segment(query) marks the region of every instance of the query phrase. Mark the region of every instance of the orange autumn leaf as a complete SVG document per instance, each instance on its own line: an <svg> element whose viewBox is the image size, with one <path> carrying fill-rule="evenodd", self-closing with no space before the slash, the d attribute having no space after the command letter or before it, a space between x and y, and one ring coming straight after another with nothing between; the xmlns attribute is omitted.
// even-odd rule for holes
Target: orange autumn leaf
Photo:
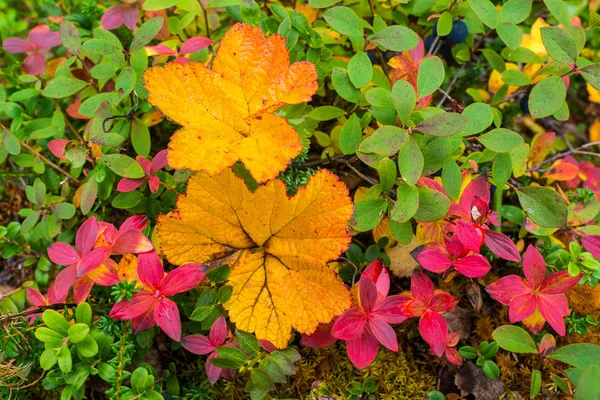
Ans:
<svg viewBox="0 0 600 400"><path fill-rule="evenodd" d="M536 134L531 142L531 146L528 158L531 166L536 166L540 164L544 161L548 154L554 144L555 139L556 135L554 132L543 132L545 133Z"/></svg>
<svg viewBox="0 0 600 400"><path fill-rule="evenodd" d="M214 177L199 172L190 179L186 194L179 197L176 211L159 217L157 230L162 251L169 261L178 265L190 262L220 264L228 264L232 267L229 283L233 290L231 299L224 306L238 329L256 333L257 338L269 340L279 348L286 347L293 327L303 333L312 333L319 323L327 323L350 306L350 297L346 289L326 263L339 257L351 242L346 226L354 211L346 186L332 173L322 170L312 177L306 187L299 189L295 197L287 198L285 184L280 180L273 180L252 192L228 169Z"/></svg>
<svg viewBox="0 0 600 400"><path fill-rule="evenodd" d="M213 177L240 160L259 183L275 178L301 150L300 138L294 129L284 118L271 114L285 104L296 104L309 101L317 89L317 73L314 64L307 62L299 62L289 65L289 56L284 38L278 35L265 38L260 28L253 28L246 24L235 24L223 37L211 70L201 63L189 62L184 65L174 63L148 69L144 75L150 103L156 106L168 117L184 127L173 135L169 144L168 163L175 168L206 172Z"/></svg>
<svg viewBox="0 0 600 400"><path fill-rule="evenodd" d="M551 167L547 172L543 174L543 177L550 180L561 181L567 181L572 179L576 177L579 173L579 167L576 165L564 160L557 160Z"/></svg>

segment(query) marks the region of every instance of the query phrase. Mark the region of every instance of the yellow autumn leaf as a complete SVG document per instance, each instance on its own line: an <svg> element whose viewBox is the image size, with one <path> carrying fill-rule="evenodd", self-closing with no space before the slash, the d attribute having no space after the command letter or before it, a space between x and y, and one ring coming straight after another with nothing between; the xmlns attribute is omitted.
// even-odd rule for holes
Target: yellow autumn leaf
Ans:
<svg viewBox="0 0 600 400"><path fill-rule="evenodd" d="M284 118L271 114L285 104L296 104L309 101L317 89L317 73L314 64L307 62L299 62L289 65L289 56L284 38L278 35L265 38L260 28L253 28L246 24L235 24L222 39L211 70L201 63L189 62L184 65L174 63L148 69L144 75L150 103L156 106L168 117L184 127L172 136L169 144L168 163L175 168L206 172L213 177L240 160L259 183L275 178L301 150L299 136Z"/></svg>
<svg viewBox="0 0 600 400"><path fill-rule="evenodd" d="M293 327L303 333L312 333L319 323L326 323L350 306L350 297L346 289L326 263L339 257L351 242L346 226L354 211L346 186L332 173L322 170L312 177L306 187L299 189L297 195L288 199L284 182L273 180L251 192L229 169L214 177L201 173L194 175L189 182L186 195L179 196L176 210L168 215L159 217L157 230L162 252L170 262L179 265L189 262L204 263L211 265L228 264L232 267L229 283L233 290L231 299L224 306L238 329L256 333L258 338L268 340L281 349L287 345Z"/></svg>
<svg viewBox="0 0 600 400"><path fill-rule="evenodd" d="M523 34L522 39L520 46L526 48L530 50L540 57L544 57L548 55L546 48L543 43L541 35L541 28L550 26L548 25L543 18L537 18L535 22L533 23L529 34Z"/></svg>

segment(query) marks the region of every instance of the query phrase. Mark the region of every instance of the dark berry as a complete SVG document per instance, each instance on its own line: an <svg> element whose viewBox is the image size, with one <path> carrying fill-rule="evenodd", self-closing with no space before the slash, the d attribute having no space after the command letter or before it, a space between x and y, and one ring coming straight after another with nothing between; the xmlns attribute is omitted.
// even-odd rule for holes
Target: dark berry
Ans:
<svg viewBox="0 0 600 400"><path fill-rule="evenodd" d="M424 46L425 50L429 51L429 50L433 44L437 35L431 35L427 37L424 42Z"/></svg>
<svg viewBox="0 0 600 400"><path fill-rule="evenodd" d="M438 24L436 21L432 29L432 36L438 36L437 30L437 26Z"/></svg>
<svg viewBox="0 0 600 400"><path fill-rule="evenodd" d="M455 20L452 25L452 29L447 37L448 41L452 44L458 44L464 42L467 38L469 33L466 25L463 21L459 20Z"/></svg>
<svg viewBox="0 0 600 400"><path fill-rule="evenodd" d="M520 102L520 106L524 114L528 114L530 113L529 106L528 102L530 94L528 93L525 94L525 95L521 97Z"/></svg>

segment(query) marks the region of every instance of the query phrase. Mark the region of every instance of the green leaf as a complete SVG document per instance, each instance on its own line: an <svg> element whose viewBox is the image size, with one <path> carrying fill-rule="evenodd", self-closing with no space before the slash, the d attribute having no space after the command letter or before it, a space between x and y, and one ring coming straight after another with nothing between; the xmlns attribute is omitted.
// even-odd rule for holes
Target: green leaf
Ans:
<svg viewBox="0 0 600 400"><path fill-rule="evenodd" d="M255 391L255 390L267 392L275 389L275 387L272 379L266 371L256 368L252 370L250 376L250 381L246 387L246 390L252 389L248 391Z"/></svg>
<svg viewBox="0 0 600 400"><path fill-rule="evenodd" d="M355 203L354 217L349 224L356 230L360 232L365 232L371 230L379 225L385 214L388 206L388 203L386 199L377 198L373 199L362 200Z"/></svg>
<svg viewBox="0 0 600 400"><path fill-rule="evenodd" d="M63 219L71 219L74 215L76 211L76 209L74 205L73 204L64 202L65 203L60 203L52 205L51 208L52 211L58 218Z"/></svg>
<svg viewBox="0 0 600 400"><path fill-rule="evenodd" d="M10 95L9 100L12 102L22 102L29 99L39 95L39 91L35 89L31 88L27 88L27 89L20 90Z"/></svg>
<svg viewBox="0 0 600 400"><path fill-rule="evenodd" d="M498 25L497 30L498 35L503 42L510 48L514 50L519 47L522 40L522 36L523 34L521 28L509 22L503 22Z"/></svg>
<svg viewBox="0 0 600 400"><path fill-rule="evenodd" d="M308 116L313 119L319 121L326 121L334 119L342 116L347 113L343 110L334 106L322 106L313 109L309 112Z"/></svg>
<svg viewBox="0 0 600 400"><path fill-rule="evenodd" d="M496 128L479 137L477 140L487 148L495 152L500 153L508 152L519 145L524 142L523 138L516 132L502 128Z"/></svg>
<svg viewBox="0 0 600 400"><path fill-rule="evenodd" d="M43 92L44 96L51 98L56 98L58 99L67 97L75 94L87 86L89 84L86 82L75 78L67 77L59 77L51 80L46 87Z"/></svg>
<svg viewBox="0 0 600 400"><path fill-rule="evenodd" d="M397 175L397 168L395 162L388 158L383 158L380 162L377 168L379 175L379 179L382 191L385 192L393 188Z"/></svg>
<svg viewBox="0 0 600 400"><path fill-rule="evenodd" d="M286 381L284 373L281 367L271 357L267 357L260 362L260 369L266 372L272 380L276 383L285 383Z"/></svg>
<svg viewBox="0 0 600 400"><path fill-rule="evenodd" d="M428 135L445 137L446 136L452 136L460 133L464 131L468 124L468 119L460 114L456 113L439 113L427 118L416 126L415 129Z"/></svg>
<svg viewBox="0 0 600 400"><path fill-rule="evenodd" d="M59 367L62 372L67 373L71 372L72 368L72 359L71 354L68 347L64 346L65 347L62 347L58 355L58 363Z"/></svg>
<svg viewBox="0 0 600 400"><path fill-rule="evenodd" d="M372 41L385 48L392 51L401 52L408 51L416 48L419 42L419 38L417 34L409 28L399 25L393 25L384 28L371 37L370 41Z"/></svg>
<svg viewBox="0 0 600 400"><path fill-rule="evenodd" d="M69 21L65 19L63 19L60 24L60 39L64 47L70 52L74 54L78 54L82 43L80 34L76 25Z"/></svg>
<svg viewBox="0 0 600 400"><path fill-rule="evenodd" d="M462 176L460 168L454 160L450 160L442 169L442 183L445 190L448 195L451 199L457 199L460 195L462 183Z"/></svg>
<svg viewBox="0 0 600 400"><path fill-rule="evenodd" d="M216 347L215 351L218 357L219 358L226 359L239 366L234 368L236 369L248 363L248 359L245 353L241 350L237 348L229 346ZM213 365L215 359L213 359Z"/></svg>
<svg viewBox="0 0 600 400"><path fill-rule="evenodd" d="M395 108L390 90L378 87L374 87L367 91L365 95L366 100L373 106L378 107L391 109Z"/></svg>
<svg viewBox="0 0 600 400"><path fill-rule="evenodd" d="M132 179L136 179L141 178L145 176L143 169L141 167L135 160L128 156L121 154L109 154L111 155L106 155L99 158L101 160L116 174L119 176Z"/></svg>
<svg viewBox="0 0 600 400"><path fill-rule="evenodd" d="M57 363L58 359L53 349L47 349L45 350L44 350L40 358L40 366L46 371L50 370Z"/></svg>
<svg viewBox="0 0 600 400"><path fill-rule="evenodd" d="M568 210L566 202L560 194L548 187L532 186L517 189L517 193L521 206L531 220L542 227L551 228L559 228L565 226L567 222Z"/></svg>
<svg viewBox="0 0 600 400"><path fill-rule="evenodd" d="M513 24L519 24L524 21L528 18L531 12L532 6L532 0L508 0L502 7L500 11L500 20L503 22L509 22Z"/></svg>
<svg viewBox="0 0 600 400"><path fill-rule="evenodd" d="M130 192L125 192L117 194L112 201L112 206L118 209L127 209L132 208L138 205L144 197L144 195L138 191L134 191Z"/></svg>
<svg viewBox="0 0 600 400"><path fill-rule="evenodd" d="M130 52L132 52L143 47L149 43L158 33L162 27L164 21L164 17L155 17L143 23L137 31L131 43L130 48Z"/></svg>
<svg viewBox="0 0 600 400"><path fill-rule="evenodd" d="M493 3L489 0L468 0L469 5L473 11L482 22L487 26L493 29L496 29L500 21L499 13Z"/></svg>
<svg viewBox="0 0 600 400"><path fill-rule="evenodd" d="M335 30L343 35L352 36L363 36L363 30L360 18L357 15L352 9L344 6L337 6L327 10L323 15L323 17L328 24Z"/></svg>
<svg viewBox="0 0 600 400"><path fill-rule="evenodd" d="M505 183L509 180L512 175L512 159L511 154L507 152L508 153L499 153L495 158L492 168L492 176L498 187L503 187Z"/></svg>
<svg viewBox="0 0 600 400"><path fill-rule="evenodd" d="M339 67L334 67L332 71L332 84L335 90L339 96L348 101L352 103L360 103L360 90L355 87L350 80L348 74L347 70Z"/></svg>
<svg viewBox="0 0 600 400"><path fill-rule="evenodd" d="M373 153L384 156L391 156L398 152L407 139L408 135L406 130L393 126L382 126L360 143L359 150L364 153Z"/></svg>
<svg viewBox="0 0 600 400"><path fill-rule="evenodd" d="M92 321L92 310L90 305L86 302L82 302L77 306L76 311L76 322L84 324L91 325Z"/></svg>
<svg viewBox="0 0 600 400"><path fill-rule="evenodd" d="M365 52L359 52L350 59L348 66L348 72L350 80L356 88L361 88L367 85L371 82L373 75L373 67L370 59Z"/></svg>
<svg viewBox="0 0 600 400"><path fill-rule="evenodd" d="M600 63L594 63L596 64L591 64L581 68L579 70L584 79L591 85L598 90L600 90Z"/></svg>
<svg viewBox="0 0 600 400"><path fill-rule="evenodd" d="M432 56L422 60L419 66L417 78L417 87L418 99L421 99L435 92L440 87L444 80L445 76L445 70L442 61L436 56Z"/></svg>
<svg viewBox="0 0 600 400"><path fill-rule="evenodd" d="M541 389L542 379L541 372L538 370L533 370L531 375L530 394L530 398L532 399L536 398L539 393Z"/></svg>
<svg viewBox="0 0 600 400"><path fill-rule="evenodd" d="M416 213L419 207L419 192L416 187L412 187L405 183L398 184L396 201L390 213L390 219L396 222L401 223L409 221Z"/></svg>
<svg viewBox="0 0 600 400"><path fill-rule="evenodd" d="M433 222L442 219L447 213L451 204L450 199L443 194L427 187L418 187L419 197L419 207L414 217L417 221L424 222Z"/></svg>
<svg viewBox="0 0 600 400"><path fill-rule="evenodd" d="M571 35L564 29L557 27L542 27L540 31L543 43L547 50L550 57L554 59L555 61L566 64L570 64L575 63L578 55L577 47L575 42Z"/></svg>
<svg viewBox="0 0 600 400"><path fill-rule="evenodd" d="M557 349L547 357L556 360L561 361L579 369L585 369L591 364L600 365L600 346L589 343L578 343L566 345Z"/></svg>
<svg viewBox="0 0 600 400"><path fill-rule="evenodd" d="M21 146L19 141L15 135L3 126L2 129L2 144L7 153L13 155L18 155L21 150Z"/></svg>
<svg viewBox="0 0 600 400"><path fill-rule="evenodd" d="M421 150L419 146L413 138L409 136L400 150L398 156L398 164L401 175L410 186L414 186L422 174L424 166L424 158Z"/></svg>
<svg viewBox="0 0 600 400"><path fill-rule="evenodd" d="M526 74L520 71L506 69L502 74L502 79L505 84L516 86L526 86L532 84L532 79Z"/></svg>
<svg viewBox="0 0 600 400"><path fill-rule="evenodd" d="M94 204L97 197L98 189L98 184L96 180L92 178L86 182L83 186L81 197L80 205L80 209L83 214L86 215L90 212Z"/></svg>
<svg viewBox="0 0 600 400"><path fill-rule="evenodd" d="M468 124L462 134L464 136L470 136L481 132L486 129L492 124L494 117L492 109L487 103L472 103L463 110L462 115L468 119Z"/></svg>
<svg viewBox="0 0 600 400"><path fill-rule="evenodd" d="M411 242L413 238L413 234L412 225L410 221L405 222L403 223L399 223L390 219L388 222L390 230L393 236L398 242L402 244L407 245Z"/></svg>
<svg viewBox="0 0 600 400"><path fill-rule="evenodd" d="M166 9L174 6L181 2L181 0L146 0L143 4L143 10L150 11L157 11Z"/></svg>
<svg viewBox="0 0 600 400"><path fill-rule="evenodd" d="M69 327L68 334L70 342L74 343L78 343L82 341L89 333L90 329L88 325L83 323L77 323Z"/></svg>
<svg viewBox="0 0 600 400"><path fill-rule="evenodd" d="M309 0L308 4L309 4L310 7L315 8L325 8L329 7L338 2L338 0Z"/></svg>
<svg viewBox="0 0 600 400"><path fill-rule="evenodd" d="M225 264L223 264L211 270L207 273L207 277L211 282L218 283L223 282L228 280L230 275L231 269L229 265Z"/></svg>
<svg viewBox="0 0 600 400"><path fill-rule="evenodd" d="M42 313L42 318L47 327L55 331L63 336L67 336L68 330L71 326L66 320L63 315L54 310L47 309Z"/></svg>
<svg viewBox="0 0 600 400"><path fill-rule="evenodd" d="M115 43L106 40L100 39L91 39L84 42L82 48L87 51L93 54L106 56L117 53L121 50L119 46Z"/></svg>
<svg viewBox="0 0 600 400"><path fill-rule="evenodd" d="M260 344L257 338L253 334L238 330L237 329L236 334L237 342L241 349L249 356L253 358L259 353L260 349Z"/></svg>
<svg viewBox="0 0 600 400"><path fill-rule="evenodd" d="M397 80L392 88L391 93L394 106L403 125L407 124L416 105L416 94L412 85L408 82L404 80Z"/></svg>
<svg viewBox="0 0 600 400"><path fill-rule="evenodd" d="M63 340L64 336L53 330L49 328L45 327L41 327L36 329L35 333L35 337L42 342L47 344L51 344L53 348L60 347Z"/></svg>
<svg viewBox="0 0 600 400"><path fill-rule="evenodd" d="M576 384L576 390L574 400L583 400L596 399L600 398L600 367L596 364L591 364L584 370Z"/></svg>
<svg viewBox="0 0 600 400"><path fill-rule="evenodd" d="M150 133L148 127L141 121L137 118L134 118L131 123L131 133L130 135L132 144L134 149L137 154L146 157L150 154L151 142Z"/></svg>
<svg viewBox="0 0 600 400"><path fill-rule="evenodd" d="M453 17L451 13L447 11L444 11L440 16L438 20L437 29L437 34L440 36L446 36L451 32L452 28L452 23Z"/></svg>
<svg viewBox="0 0 600 400"><path fill-rule="evenodd" d="M360 121L356 114L352 114L348 120L344 124L339 134L339 146L344 154L354 154L357 146L361 143L362 139L362 131Z"/></svg>
<svg viewBox="0 0 600 400"><path fill-rule="evenodd" d="M513 325L504 325L495 329L491 336L502 349L515 353L522 353L537 354L538 351L535 343L527 331L520 327Z"/></svg>
<svg viewBox="0 0 600 400"><path fill-rule="evenodd" d="M200 322L206 320L208 317L213 311L213 307L211 306L197 306L192 313L189 318L194 321L198 321Z"/></svg>
<svg viewBox="0 0 600 400"><path fill-rule="evenodd" d="M97 354L99 349L96 341L91 335L87 335L84 339L77 344L77 350L82 356L87 357L93 357Z"/></svg>
<svg viewBox="0 0 600 400"><path fill-rule="evenodd" d="M118 94L119 98L125 97L134 90L136 84L137 76L135 72L131 66L126 66L121 72L117 78L115 85L115 88Z"/></svg>
<svg viewBox="0 0 600 400"><path fill-rule="evenodd" d="M554 17L564 26L571 26L571 18L572 16L563 0L544 0L544 3Z"/></svg>
<svg viewBox="0 0 600 400"><path fill-rule="evenodd" d="M494 380L499 378L500 374L499 368L498 367L494 361L486 359L483 363L482 368L482 369L484 373L489 379Z"/></svg>

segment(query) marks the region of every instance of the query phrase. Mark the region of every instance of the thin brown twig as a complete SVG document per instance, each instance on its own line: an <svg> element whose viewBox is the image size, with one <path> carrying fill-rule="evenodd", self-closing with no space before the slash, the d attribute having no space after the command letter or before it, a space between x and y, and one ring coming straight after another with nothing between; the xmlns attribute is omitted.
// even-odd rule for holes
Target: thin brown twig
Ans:
<svg viewBox="0 0 600 400"><path fill-rule="evenodd" d="M364 174L357 169L348 161L344 159L340 159L339 161L346 165L348 167L360 177L364 180L368 182L372 185L375 185L379 183L377 180Z"/></svg>
<svg viewBox="0 0 600 400"><path fill-rule="evenodd" d="M36 151L27 144L19 139L18 138L20 145L29 151L29 152L38 157L45 163L63 174L69 179L71 180L78 185L80 184L79 180L78 180L66 171Z"/></svg>

